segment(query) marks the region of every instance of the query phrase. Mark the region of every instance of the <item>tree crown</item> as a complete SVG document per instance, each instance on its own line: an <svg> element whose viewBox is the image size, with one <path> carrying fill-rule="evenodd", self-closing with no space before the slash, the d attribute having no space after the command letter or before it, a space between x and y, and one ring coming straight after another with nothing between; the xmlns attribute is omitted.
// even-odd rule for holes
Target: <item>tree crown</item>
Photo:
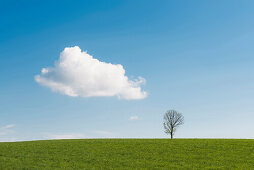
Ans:
<svg viewBox="0 0 254 170"><path fill-rule="evenodd" d="M174 110L169 110L165 113L164 118L163 126L164 124L165 133L170 134L171 136L172 139L175 132L177 127L183 124L184 124L184 118L182 114Z"/></svg>

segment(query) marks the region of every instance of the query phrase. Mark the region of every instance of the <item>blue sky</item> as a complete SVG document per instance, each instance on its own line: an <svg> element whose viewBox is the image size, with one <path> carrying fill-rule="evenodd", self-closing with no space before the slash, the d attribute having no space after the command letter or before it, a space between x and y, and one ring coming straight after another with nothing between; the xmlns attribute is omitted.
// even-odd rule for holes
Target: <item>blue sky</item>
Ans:
<svg viewBox="0 0 254 170"><path fill-rule="evenodd" d="M90 1L0 1L0 141L33 140L39 139L116 137L141 138L162 138L167 137L164 133L162 124L164 112L172 108L184 114L185 118L185 124L177 130L176 137L181 138L254 138L254 107L253 103L254 89L254 59L253 55L254 31L254 2L250 0L238 1L227 0L219 1L162 1ZM40 75L42 68L54 67L54 63L59 60L60 53L67 47L78 47L100 61L115 64L121 64L130 80L134 80L140 76L146 80L146 84L141 86L142 90L149 94L146 98L135 100L127 100L116 97L74 97L54 92L47 87L41 85L35 81L35 76Z"/></svg>

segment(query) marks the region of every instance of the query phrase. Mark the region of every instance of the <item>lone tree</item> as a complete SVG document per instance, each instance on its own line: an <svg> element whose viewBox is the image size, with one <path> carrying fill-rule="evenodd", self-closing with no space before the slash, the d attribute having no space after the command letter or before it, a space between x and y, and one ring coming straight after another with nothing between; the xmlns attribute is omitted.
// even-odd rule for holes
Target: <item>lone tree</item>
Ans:
<svg viewBox="0 0 254 170"><path fill-rule="evenodd" d="M164 120L163 125L164 125L165 131L166 134L170 134L172 140L177 127L183 124L184 124L184 118L182 114L174 110L170 110L166 112L164 116Z"/></svg>

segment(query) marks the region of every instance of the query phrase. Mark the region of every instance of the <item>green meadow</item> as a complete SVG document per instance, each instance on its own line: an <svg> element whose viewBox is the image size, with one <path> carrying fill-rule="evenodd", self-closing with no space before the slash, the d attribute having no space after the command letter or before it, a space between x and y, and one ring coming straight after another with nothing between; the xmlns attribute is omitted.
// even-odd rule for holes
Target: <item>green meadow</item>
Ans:
<svg viewBox="0 0 254 170"><path fill-rule="evenodd" d="M167 139L82 139L78 140L54 140L40 141L18 142L8 142L0 143L0 169L90 169L88 170L97 169L254 169L254 140L248 139Z"/></svg>

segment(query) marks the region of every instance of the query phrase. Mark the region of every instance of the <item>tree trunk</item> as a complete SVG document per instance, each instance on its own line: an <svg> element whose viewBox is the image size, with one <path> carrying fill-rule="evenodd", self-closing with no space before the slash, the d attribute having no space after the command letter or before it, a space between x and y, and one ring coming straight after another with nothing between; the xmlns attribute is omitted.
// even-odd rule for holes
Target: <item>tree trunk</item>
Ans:
<svg viewBox="0 0 254 170"><path fill-rule="evenodd" d="M173 133L171 132L170 134L172 140L173 138Z"/></svg>

